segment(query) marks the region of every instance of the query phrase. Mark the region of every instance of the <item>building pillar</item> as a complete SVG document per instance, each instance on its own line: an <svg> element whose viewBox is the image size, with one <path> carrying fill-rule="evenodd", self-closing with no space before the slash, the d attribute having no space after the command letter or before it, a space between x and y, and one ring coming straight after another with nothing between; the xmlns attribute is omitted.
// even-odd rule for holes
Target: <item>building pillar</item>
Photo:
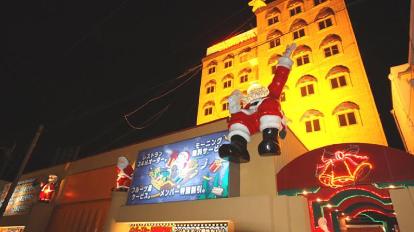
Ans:
<svg viewBox="0 0 414 232"><path fill-rule="evenodd" d="M307 199L303 197L297 196L277 196L274 201L274 227L273 231L288 232L310 232L311 230L310 218Z"/></svg>
<svg viewBox="0 0 414 232"><path fill-rule="evenodd" d="M42 232L46 231L50 219L53 212L54 207L54 203L48 203L36 202L31 209L26 226L25 231L32 232Z"/></svg>
<svg viewBox="0 0 414 232"><path fill-rule="evenodd" d="M121 207L125 205L127 200L127 192L121 192L113 191L112 194L111 204L108 213L104 229L104 232L117 231L115 230L116 226L116 219L119 211Z"/></svg>
<svg viewBox="0 0 414 232"><path fill-rule="evenodd" d="M391 199L396 213L396 216L399 227L402 232L414 231L414 222L413 218L414 212L414 187L410 187L405 189L400 189L390 190Z"/></svg>

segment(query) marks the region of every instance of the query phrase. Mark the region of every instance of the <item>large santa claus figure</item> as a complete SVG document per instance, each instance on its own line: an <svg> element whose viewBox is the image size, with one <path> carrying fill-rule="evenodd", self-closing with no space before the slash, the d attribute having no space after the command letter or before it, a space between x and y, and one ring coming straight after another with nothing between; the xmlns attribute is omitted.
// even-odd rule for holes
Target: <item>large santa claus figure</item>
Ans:
<svg viewBox="0 0 414 232"><path fill-rule="evenodd" d="M39 201L42 202L49 202L51 201L57 185L58 177L55 175L49 175L48 178L48 182L46 183L41 183L40 188L41 186L41 189L39 195Z"/></svg>
<svg viewBox="0 0 414 232"><path fill-rule="evenodd" d="M133 169L129 162L127 158L123 156L119 157L118 156L118 161L116 169L117 173L116 190L119 191L127 191L129 188L131 184L133 172Z"/></svg>
<svg viewBox="0 0 414 232"><path fill-rule="evenodd" d="M259 154L263 156L274 155L280 155L280 147L278 141L278 136L284 137L285 133L285 125L283 113L280 104L279 99L293 63L290 57L297 45L293 44L287 47L283 55L279 59L275 73L271 83L267 88L256 83L250 87L247 92L247 96L245 96L238 90L234 91L229 98L229 109L231 116L229 123L229 132L230 144L223 144L219 149L219 154L221 158L227 158L231 161L236 162L247 162L251 159L247 149L247 144L250 140L250 136L260 130L263 135L263 139L258 148ZM242 107L242 102L248 103Z"/></svg>

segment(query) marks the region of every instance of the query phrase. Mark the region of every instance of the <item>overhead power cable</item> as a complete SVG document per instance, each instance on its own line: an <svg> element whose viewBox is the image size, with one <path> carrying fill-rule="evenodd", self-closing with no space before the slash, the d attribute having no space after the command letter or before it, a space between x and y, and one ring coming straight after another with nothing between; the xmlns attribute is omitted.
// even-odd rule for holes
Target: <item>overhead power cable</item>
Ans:
<svg viewBox="0 0 414 232"><path fill-rule="evenodd" d="M201 64L198 65L188 70L188 71L176 78L176 79L180 79L192 72L193 72L192 75L175 87L158 96L154 97L150 99L140 106L134 110L124 115L124 117L126 121L131 128L137 129L141 129L141 127L137 127L132 124L127 118L136 113L152 102L153 102L173 92L191 80L198 74L201 69Z"/></svg>

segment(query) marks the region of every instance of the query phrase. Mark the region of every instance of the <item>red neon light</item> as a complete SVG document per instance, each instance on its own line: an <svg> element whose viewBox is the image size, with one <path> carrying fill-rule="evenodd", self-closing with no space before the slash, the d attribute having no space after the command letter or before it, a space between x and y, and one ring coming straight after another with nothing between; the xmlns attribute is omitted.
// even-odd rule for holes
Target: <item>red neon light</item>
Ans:
<svg viewBox="0 0 414 232"><path fill-rule="evenodd" d="M359 146L350 146L349 149L332 153L324 151L324 152L321 158L321 163L317 165L316 172L318 178L321 183L327 187L336 188L342 187L348 185L354 184L358 180L362 179L368 175L373 166L369 161L368 163L369 157L365 156L358 155L359 150Z"/></svg>

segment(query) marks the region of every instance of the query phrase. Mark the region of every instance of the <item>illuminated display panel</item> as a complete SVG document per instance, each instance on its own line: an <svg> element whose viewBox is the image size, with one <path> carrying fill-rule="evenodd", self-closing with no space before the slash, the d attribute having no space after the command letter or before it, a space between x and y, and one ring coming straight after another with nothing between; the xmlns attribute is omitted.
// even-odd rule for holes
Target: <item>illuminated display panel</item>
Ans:
<svg viewBox="0 0 414 232"><path fill-rule="evenodd" d="M11 227L0 227L0 232L24 232L25 227L23 226L15 226Z"/></svg>
<svg viewBox="0 0 414 232"><path fill-rule="evenodd" d="M34 186L35 178L31 178L23 181L19 181L14 191L4 214L5 216L20 215L28 213L33 204L37 197L38 190ZM4 187L4 189L0 198L0 205L2 204L9 188L11 184L9 184Z"/></svg>
<svg viewBox="0 0 414 232"><path fill-rule="evenodd" d="M194 232L232 232L232 222L191 222L187 223L179 222L172 222L170 223L140 223L130 224L129 228L129 232L185 232L189 231Z"/></svg>
<svg viewBox="0 0 414 232"><path fill-rule="evenodd" d="M227 131L223 131L175 143L140 151L136 161L132 184L129 190L127 204L130 205L148 203L156 203L207 199L222 198L228 197L229 173L229 162L224 160L219 157L218 152L219 147L226 141L225 138Z"/></svg>

